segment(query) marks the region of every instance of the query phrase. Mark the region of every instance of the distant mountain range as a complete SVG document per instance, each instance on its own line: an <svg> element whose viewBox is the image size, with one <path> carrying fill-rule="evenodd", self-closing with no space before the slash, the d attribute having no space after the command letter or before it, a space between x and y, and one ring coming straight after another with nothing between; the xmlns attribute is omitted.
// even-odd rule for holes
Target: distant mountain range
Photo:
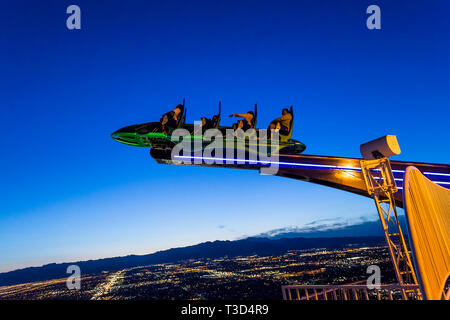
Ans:
<svg viewBox="0 0 450 320"><path fill-rule="evenodd" d="M300 227L289 227L271 230L254 236L232 241L218 241L201 243L196 245L171 249L145 255L134 255L66 263L53 263L38 267L33 267L16 270L0 274L0 286L55 279L67 277L66 268L72 264L78 265L81 269L82 274L90 274L105 271L111 271L138 266L162 263L170 263L190 259L247 256L255 254L260 255L267 255L282 254L288 250L318 248L334 249L352 245L367 246L385 244L383 233L379 220L370 220L362 217L351 221L342 218L317 220ZM400 216L401 226L405 229L405 221L404 216Z"/></svg>
<svg viewBox="0 0 450 320"><path fill-rule="evenodd" d="M384 234L380 221L377 216L371 217L372 218L362 217L351 219L338 218L330 219L323 219L311 222L300 227L297 226L275 229L259 234L253 237L269 238L269 239L292 238L302 237L307 238L343 237L354 237L377 236L384 236ZM406 231L406 219L404 215L399 215L399 219L402 230Z"/></svg>
<svg viewBox="0 0 450 320"><path fill-rule="evenodd" d="M103 271L111 271L138 266L162 263L170 263L190 259L247 256L256 254L259 255L269 255L282 254L288 250L318 248L326 248L330 249L346 247L350 245L359 246L370 246L384 244L384 237L375 236L375 237L308 238L289 238L273 239L254 237L233 241L218 241L201 243L197 245L171 249L145 255L131 255L127 256L58 264L54 263L45 265L40 267L32 267L8 272L0 274L0 286L63 278L68 276L66 272L68 265L75 264L80 267L82 274L88 274L97 273Z"/></svg>

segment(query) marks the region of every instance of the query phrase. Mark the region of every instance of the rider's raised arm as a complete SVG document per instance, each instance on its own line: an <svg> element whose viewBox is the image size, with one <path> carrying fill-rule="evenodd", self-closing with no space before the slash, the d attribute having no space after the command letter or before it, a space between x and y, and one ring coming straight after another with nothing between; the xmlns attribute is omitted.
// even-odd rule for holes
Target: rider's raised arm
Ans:
<svg viewBox="0 0 450 320"><path fill-rule="evenodd" d="M235 116L233 117L239 117L246 118L247 116L247 114L233 114L229 116L231 117Z"/></svg>

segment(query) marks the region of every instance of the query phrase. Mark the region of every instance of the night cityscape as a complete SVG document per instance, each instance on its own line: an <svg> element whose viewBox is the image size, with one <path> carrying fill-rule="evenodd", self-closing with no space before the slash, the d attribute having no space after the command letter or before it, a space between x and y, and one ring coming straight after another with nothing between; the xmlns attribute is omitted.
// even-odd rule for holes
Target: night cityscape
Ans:
<svg viewBox="0 0 450 320"><path fill-rule="evenodd" d="M290 250L281 255L236 257L232 258L225 257L217 259L184 260L177 263L158 264L131 268L110 272L103 272L98 274L82 275L80 290L68 290L66 284L66 278L47 281L0 287L0 299L11 300L21 299L34 300L60 299L65 300L242 300L281 300L281 286L289 284L340 284L360 281L367 278L366 270L369 265L376 265L381 268L382 282L393 282L392 264L386 247L378 246L376 247L351 247L335 250L320 249Z"/></svg>

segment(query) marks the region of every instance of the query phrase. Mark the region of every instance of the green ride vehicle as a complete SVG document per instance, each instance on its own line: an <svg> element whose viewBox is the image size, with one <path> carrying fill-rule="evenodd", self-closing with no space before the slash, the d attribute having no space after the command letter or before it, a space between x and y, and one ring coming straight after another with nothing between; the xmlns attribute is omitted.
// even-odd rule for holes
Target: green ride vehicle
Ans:
<svg viewBox="0 0 450 320"><path fill-rule="evenodd" d="M209 121L209 126L202 126L186 123L186 113L185 102L183 98L182 110L178 122L173 126L167 128L166 132L161 132L161 122L152 122L127 126L118 130L111 134L112 139L124 144L134 146L151 148L150 155L156 159L168 159L174 147L180 142L186 144L186 140L190 145L190 151L197 154L200 150L203 152L210 149L217 148L217 143L214 147L211 143L217 138L205 137L204 135L205 129L216 129L212 134L224 137L222 142L223 148L234 148L237 152L241 151L248 157L249 153L255 153L258 155L264 150L264 155L279 154L298 154L302 152L306 149L305 145L297 140L291 139L293 128L294 113L292 105L289 110L292 117L290 121L289 132L284 135L280 133L278 139L275 144L269 139L264 139L266 132L261 136L260 129L254 129L250 135L240 135L239 133L227 136L227 131L233 130L233 127L220 126L221 104L219 101L219 112ZM257 106L255 103L254 116L254 127L256 128L257 112ZM174 131L177 129L185 129L180 137L180 131ZM183 148L184 156L186 154Z"/></svg>

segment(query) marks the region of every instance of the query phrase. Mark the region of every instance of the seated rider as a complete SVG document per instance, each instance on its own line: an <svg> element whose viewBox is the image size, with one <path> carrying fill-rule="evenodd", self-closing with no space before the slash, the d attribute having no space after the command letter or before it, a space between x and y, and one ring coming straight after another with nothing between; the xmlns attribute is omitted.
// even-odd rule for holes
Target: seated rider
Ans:
<svg viewBox="0 0 450 320"><path fill-rule="evenodd" d="M205 117L201 117L201 122L199 126L195 125L194 128L193 134L196 135L203 135L205 131L206 130L210 128L211 128L211 119L209 119Z"/></svg>
<svg viewBox="0 0 450 320"><path fill-rule="evenodd" d="M203 130L204 131L208 129L212 128L212 120L208 118L204 117L201 117L201 123Z"/></svg>
<svg viewBox="0 0 450 320"><path fill-rule="evenodd" d="M182 115L183 105L179 104L171 111L165 114L168 118L167 126L170 127L174 128L177 127Z"/></svg>
<svg viewBox="0 0 450 320"><path fill-rule="evenodd" d="M288 109L284 108L283 110L282 108L282 116L275 119L271 122L268 129L269 133L269 138L271 134L271 130L279 130L279 133L283 135L287 135L289 134L292 117L292 116Z"/></svg>
<svg viewBox="0 0 450 320"><path fill-rule="evenodd" d="M234 130L241 129L245 131L251 128L254 128L254 113L253 111L249 111L245 114L233 114L229 116L232 117L242 117L243 119L238 121L237 123L233 124L233 128Z"/></svg>
<svg viewBox="0 0 450 320"><path fill-rule="evenodd" d="M211 120L211 128L216 128L218 126L220 118L219 119L219 115L214 115L212 119Z"/></svg>
<svg viewBox="0 0 450 320"><path fill-rule="evenodd" d="M168 124L169 118L167 114L164 114L160 120L160 122L159 126L154 128L153 131L154 132L161 132L167 135L168 131L167 122Z"/></svg>
<svg viewBox="0 0 450 320"><path fill-rule="evenodd" d="M162 115L161 119L160 120L160 125L153 130L155 132L161 132L167 134L170 128L176 128L181 118L181 114L183 109L183 105L179 104L173 110Z"/></svg>

